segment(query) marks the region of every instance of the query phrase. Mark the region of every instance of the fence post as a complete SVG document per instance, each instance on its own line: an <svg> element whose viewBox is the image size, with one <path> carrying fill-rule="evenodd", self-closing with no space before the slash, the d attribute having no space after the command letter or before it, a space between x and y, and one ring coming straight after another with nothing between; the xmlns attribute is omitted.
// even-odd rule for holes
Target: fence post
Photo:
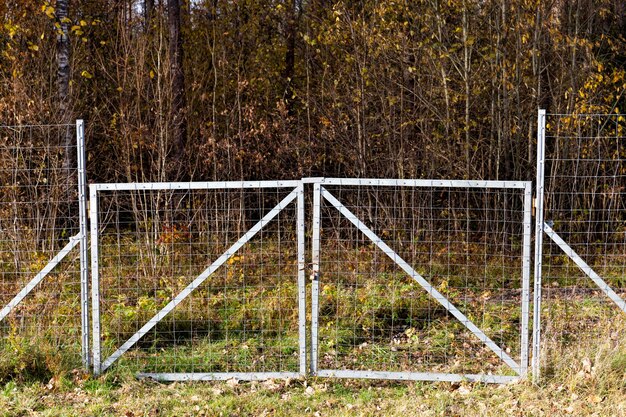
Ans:
<svg viewBox="0 0 626 417"><path fill-rule="evenodd" d="M98 194L97 189L92 184L90 187L90 233L91 255L91 270L92 322L93 332L92 337L93 341L92 350L92 357L93 373L98 376L101 372L100 330L100 313L99 309L100 305L99 296L99 276L98 225Z"/></svg>
<svg viewBox="0 0 626 417"><path fill-rule="evenodd" d="M529 181L525 188L524 194L523 247L522 261L523 265L522 294L522 311L521 346L521 373L523 377L527 376L528 367L529 341L529 307L530 289L531 249L532 219L531 213L532 211L532 185Z"/></svg>
<svg viewBox="0 0 626 417"><path fill-rule="evenodd" d="M320 252L320 238L321 198L321 185L318 181L313 184L314 189L313 194L313 215L312 224L313 228L312 233L312 285L311 289L312 293L311 314L311 346L310 369L311 375L317 375L318 344L319 294Z"/></svg>
<svg viewBox="0 0 626 417"><path fill-rule="evenodd" d="M90 363L89 340L89 308L88 304L89 298L88 293L89 289L88 276L88 256L87 235L86 170L85 141L84 128L84 121L79 119L76 123L77 153L77 164L79 212L80 260L81 303L81 347L83 367L89 371Z"/></svg>
<svg viewBox="0 0 626 417"><path fill-rule="evenodd" d="M306 367L306 279L305 246L305 228L304 183L301 182L298 187L297 206L297 230L298 274L298 289L299 319L299 368L300 374L305 375L307 371Z"/></svg>
<svg viewBox="0 0 626 417"><path fill-rule="evenodd" d="M540 375L540 353L541 331L542 265L542 248L544 216L544 180L545 158L545 141L546 119L546 110L539 108L538 113L537 138L537 156L536 189L536 212L535 235L534 289L533 304L533 344L532 365L533 381L537 382Z"/></svg>

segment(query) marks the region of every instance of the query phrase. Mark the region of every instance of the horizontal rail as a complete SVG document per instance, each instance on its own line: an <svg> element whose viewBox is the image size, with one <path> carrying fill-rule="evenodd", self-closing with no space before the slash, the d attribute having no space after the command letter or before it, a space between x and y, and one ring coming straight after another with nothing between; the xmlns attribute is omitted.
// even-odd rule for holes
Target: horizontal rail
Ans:
<svg viewBox="0 0 626 417"><path fill-rule="evenodd" d="M89 184L98 191L137 191L160 190L187 190L210 189L221 189L288 188L295 187L302 183L320 183L326 185L377 186L437 187L448 188L483 188L506 189L524 189L529 182L521 181L450 180L406 179L362 179L340 178L304 178L300 180L276 181L238 181L216 182L172 182L136 183L103 183Z"/></svg>
<svg viewBox="0 0 626 417"><path fill-rule="evenodd" d="M298 180L289 180L287 181L235 181L213 182L164 182L142 183L102 183L90 184L90 188L100 191L134 191L167 190L205 190L234 189L276 188L295 188L302 182Z"/></svg>
<svg viewBox="0 0 626 417"><path fill-rule="evenodd" d="M234 379L248 381L255 381L273 379L300 378L304 374L293 372L225 372L223 373L139 373L135 376L140 379L144 379L148 378L160 381L221 381Z"/></svg>
<svg viewBox="0 0 626 417"><path fill-rule="evenodd" d="M374 371L333 370L319 370L316 376L331 378L379 379L418 381L453 382L462 382L467 381L472 382L495 383L506 383L520 380L520 376L506 376L478 374L455 374L422 372L396 372Z"/></svg>
<svg viewBox="0 0 626 417"><path fill-rule="evenodd" d="M422 179L357 179L335 178L323 178L319 182L324 185L366 186L396 186L419 187L463 188L483 188L506 189L525 189L531 182L523 181L493 181L471 180L444 180Z"/></svg>

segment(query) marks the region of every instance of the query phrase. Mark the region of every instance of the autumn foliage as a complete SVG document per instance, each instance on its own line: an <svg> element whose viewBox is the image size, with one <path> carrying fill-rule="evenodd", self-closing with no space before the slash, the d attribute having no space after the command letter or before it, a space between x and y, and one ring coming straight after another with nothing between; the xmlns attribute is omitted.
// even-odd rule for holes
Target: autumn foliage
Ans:
<svg viewBox="0 0 626 417"><path fill-rule="evenodd" d="M536 109L560 113L625 111L626 7L619 0L537 0L481 1L476 0L360 1L295 0L287 1L220 0L174 1L70 1L68 18L58 18L56 1L20 1L0 3L0 119L3 124L56 122L67 114L86 120L90 181L128 181L268 179L325 176L515 179L529 179L533 176ZM70 31L70 79L68 97L60 104L57 92L57 37L64 26ZM179 3L180 39L174 30L171 10Z"/></svg>

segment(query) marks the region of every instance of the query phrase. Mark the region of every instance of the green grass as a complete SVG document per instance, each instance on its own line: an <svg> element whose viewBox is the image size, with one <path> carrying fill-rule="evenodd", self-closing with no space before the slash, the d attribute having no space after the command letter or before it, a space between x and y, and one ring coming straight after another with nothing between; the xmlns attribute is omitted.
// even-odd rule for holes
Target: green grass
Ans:
<svg viewBox="0 0 626 417"><path fill-rule="evenodd" d="M567 297L550 299L544 303L543 379L539 385L523 382L501 386L497 385L337 380L312 378L287 381L186 383L164 384L134 379L135 372L253 372L298 370L297 298L294 253L278 262L270 257L279 250L267 242L262 250L253 244L238 254L238 259L225 265L118 361L98 379L80 372L77 285L61 285L69 271L56 274L33 296L36 303L24 304L16 315L5 321L0 346L0 415L102 415L119 416L196 415L403 415L626 415L626 328L623 317L604 301L583 292ZM372 258L372 252L357 250L347 262L327 262L320 288L320 324L319 359L321 369L336 369L511 374L511 370L390 261ZM173 275L165 261L154 266L137 264L139 257L128 258L128 263L102 262L102 340L105 359L194 278L191 263L207 262L199 248L197 258L184 260ZM421 272L487 334L518 359L520 310L518 277L510 276L512 270L496 262L477 268L460 267L464 259L450 260L444 252L440 265L436 260ZM555 279L560 288L570 282L569 276ZM465 277L475 275L480 280L470 284ZM506 283L507 291L500 294L495 289Z"/></svg>
<svg viewBox="0 0 626 417"><path fill-rule="evenodd" d="M200 383L158 383L147 380L138 381L126 373L112 372L100 378L86 378L78 373L42 382L19 383L7 382L0 391L0 414L8 416L174 416L290 416L294 415L317 416L446 416L450 415L519 416L613 416L622 415L626 409L626 389L622 386L614 384L620 378L614 374L585 373L568 382L558 379L552 379L539 385L524 382L499 386L498 385L373 381L364 381L321 379L273 380L261 382L246 382L236 381ZM583 365L572 364L572 372Z"/></svg>

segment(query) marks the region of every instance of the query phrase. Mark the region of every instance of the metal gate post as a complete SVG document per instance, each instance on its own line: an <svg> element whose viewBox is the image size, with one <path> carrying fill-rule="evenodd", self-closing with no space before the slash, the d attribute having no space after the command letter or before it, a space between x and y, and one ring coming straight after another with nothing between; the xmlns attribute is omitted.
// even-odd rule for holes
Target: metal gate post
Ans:
<svg viewBox="0 0 626 417"><path fill-rule="evenodd" d="M532 378L535 383L540 375L540 352L541 330L542 266L542 246L544 227L544 181L545 159L545 141L546 119L546 110L540 109L538 113L537 138L537 161L536 194L536 212L535 235L534 289L533 302L533 321Z"/></svg>
<svg viewBox="0 0 626 417"><path fill-rule="evenodd" d="M305 219L304 196L304 184L300 183L297 188L297 234L298 268L298 280L299 330L299 370L302 375L306 375L306 284L305 271L306 267L305 258Z"/></svg>
<svg viewBox="0 0 626 417"><path fill-rule="evenodd" d="M91 264L92 318L92 359L93 371L95 375L101 374L101 357L100 334L100 311L99 288L99 269L98 230L98 195L96 186L90 185L90 224Z"/></svg>
<svg viewBox="0 0 626 417"><path fill-rule="evenodd" d="M85 145L84 124L84 120L76 120L76 126L77 148L77 175L79 211L80 261L81 307L81 341L82 361L85 369L89 370L90 365L89 342L89 311L88 300L89 302L88 263L87 220L86 185L86 164Z"/></svg>
<svg viewBox="0 0 626 417"><path fill-rule="evenodd" d="M523 266L522 289L521 348L521 376L525 377L528 371L529 339L529 315L530 283L530 275L531 263L530 265L531 249L532 219L532 185L529 181L525 188L524 196L523 245L523 251L522 258Z"/></svg>
<svg viewBox="0 0 626 417"><path fill-rule="evenodd" d="M311 321L311 344L310 375L316 375L318 370L317 363L318 358L319 316L319 291L320 257L320 238L321 198L321 184L317 182L313 184L314 189L313 193L312 248L312 273L311 277L312 283L311 292L312 290Z"/></svg>

